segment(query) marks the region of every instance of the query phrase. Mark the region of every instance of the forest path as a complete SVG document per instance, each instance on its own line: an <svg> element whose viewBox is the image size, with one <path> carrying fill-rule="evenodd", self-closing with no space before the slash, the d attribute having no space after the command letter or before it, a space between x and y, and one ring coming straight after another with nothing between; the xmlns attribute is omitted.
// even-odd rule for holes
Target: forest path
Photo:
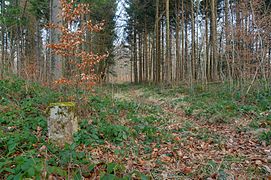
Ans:
<svg viewBox="0 0 271 180"><path fill-rule="evenodd" d="M155 150L152 154L159 156L161 160L170 162L163 172L165 178L173 179L178 178L179 173L186 175L192 173L194 177L201 177L205 174L212 174L211 178L216 179L225 178L229 179L240 178L255 177L259 178L257 174L271 174L271 166L270 162L271 154L271 147L259 142L256 131L241 131L248 126L250 121L246 117L231 121L231 123L211 123L205 120L198 119L192 115L187 115L184 108L190 105L185 102L174 103L177 99L181 99L187 96L187 95L177 93L170 97L159 97L159 95L152 95L141 88L133 88L114 94L115 98L129 101L133 101L142 105L157 106L161 108L162 124L159 128L165 130L175 138L175 144L171 144L174 148L174 152L178 158L174 161L165 155L165 149L170 150L162 145L160 150Z"/></svg>

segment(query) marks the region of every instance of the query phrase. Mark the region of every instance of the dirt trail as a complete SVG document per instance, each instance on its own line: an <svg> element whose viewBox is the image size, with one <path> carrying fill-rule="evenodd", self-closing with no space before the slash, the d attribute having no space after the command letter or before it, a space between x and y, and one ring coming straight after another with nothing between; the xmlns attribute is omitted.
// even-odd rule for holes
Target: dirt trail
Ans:
<svg viewBox="0 0 271 180"><path fill-rule="evenodd" d="M153 96L146 97L141 89L133 89L116 95L115 98L128 100L147 105L157 105L161 107L165 115L171 117L171 120L163 128L174 135L177 141L174 145L179 158L173 165L169 165L167 172L163 172L166 178L172 179L176 179L176 173L173 169L182 169L184 174L193 172L193 177L200 177L207 170L212 172L214 174L209 178L218 179L222 178L224 172L227 179L241 178L241 179L250 177L259 178L254 172L261 174L261 178L270 178L271 170L270 157L271 159L271 147L259 142L254 132L242 132L237 130L247 121L235 121L231 124L219 123L208 123L203 121L197 120L192 116L186 116L185 112L181 108L170 105L171 99L163 99ZM186 132L182 132L178 131L185 126L185 124L189 123L193 125L187 129ZM162 156L164 152L156 152Z"/></svg>

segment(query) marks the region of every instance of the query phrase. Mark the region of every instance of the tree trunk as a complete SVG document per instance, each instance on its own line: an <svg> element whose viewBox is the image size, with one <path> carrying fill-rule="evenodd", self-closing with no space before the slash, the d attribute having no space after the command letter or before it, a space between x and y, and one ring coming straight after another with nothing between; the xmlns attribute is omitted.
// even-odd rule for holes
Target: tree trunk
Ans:
<svg viewBox="0 0 271 180"><path fill-rule="evenodd" d="M202 72L200 69L200 65L201 59L200 53L199 34L199 30L201 30L201 25L202 25L199 21L199 13L200 13L199 11L200 1L198 0L195 2L197 3L196 7L196 11L195 24L196 27L194 28L196 29L195 36L196 40L195 41L195 59L194 70L194 74L195 78L197 81L201 79L199 78L202 77L201 71Z"/></svg>
<svg viewBox="0 0 271 180"><path fill-rule="evenodd" d="M52 75L54 80L61 78L63 73L62 70L62 61L61 57L55 54L51 54L51 62L52 68L51 66L52 71ZM61 20L59 16L61 12L61 5L59 0L51 0L51 10L50 19L51 23L59 25L61 25ZM60 32L58 29L52 29L51 32L51 40L50 44L54 44L59 42Z"/></svg>
<svg viewBox="0 0 271 180"><path fill-rule="evenodd" d="M185 70L184 66L185 56L185 36L184 38L185 23L184 8L184 0L182 0L182 23L181 21L182 25L181 24L182 33L181 31L182 35L181 34L182 38L182 53L181 66L180 64L181 68L181 80L183 80L185 76Z"/></svg>
<svg viewBox="0 0 271 180"><path fill-rule="evenodd" d="M166 65L166 59L165 55L166 57L165 48L165 33L164 26L165 22L166 21L162 20L161 27L160 26L161 36L161 45L160 43L161 49L161 61L160 59L161 63L162 73L161 72L162 76L162 82L164 82L166 78L167 70L169 70L165 67Z"/></svg>
<svg viewBox="0 0 271 180"><path fill-rule="evenodd" d="M148 35L149 46L148 47L148 61L149 59L148 66L148 80L151 81L152 81L152 70L153 54L152 50L153 48L153 39L150 32Z"/></svg>
<svg viewBox="0 0 271 180"><path fill-rule="evenodd" d="M166 57L165 66L166 72L165 76L166 75L165 79L166 83L170 84L169 83L171 82L171 78L172 70L170 66L170 60L171 62L170 55L170 25L169 8L169 0L166 0Z"/></svg>
<svg viewBox="0 0 271 180"><path fill-rule="evenodd" d="M228 7L229 9L229 4L228 0L225 0L225 10L224 8L225 14L225 39L226 43L225 52L225 56L227 64L227 75L231 85L232 85L232 84L231 67L229 61L229 53L228 51L230 46L229 39L229 22L228 15L229 17L229 12Z"/></svg>
<svg viewBox="0 0 271 180"><path fill-rule="evenodd" d="M176 21L176 81L179 82L180 80L181 69L180 54L180 22L181 24L180 15L180 1L178 0L176 6L177 6L176 9L176 18L177 16Z"/></svg>
<svg viewBox="0 0 271 180"><path fill-rule="evenodd" d="M212 37L211 35L212 39L212 65L213 75L212 79L215 80L219 79L218 78L218 76L217 69L218 71L217 51L216 36L217 38L216 31L216 7L215 9L216 5L216 0L211 0L211 31Z"/></svg>
<svg viewBox="0 0 271 180"><path fill-rule="evenodd" d="M186 11L185 24L185 36L184 34L185 38L185 59L184 57L185 63L184 61L185 67L185 72L186 72L184 77L188 75L188 76L190 75L190 71L189 71L191 66L188 64L190 64L189 61L190 61L188 55L189 55L188 48L188 22L187 13Z"/></svg>
<svg viewBox="0 0 271 180"><path fill-rule="evenodd" d="M148 67L149 63L148 52L148 36L147 27L146 20L145 18L145 23L143 24L145 24L144 39L144 81L148 81Z"/></svg>
<svg viewBox="0 0 271 180"><path fill-rule="evenodd" d="M0 78L3 78L4 73L4 69L5 53L5 47L4 49L5 41L5 26L3 22L1 25L1 54L0 69ZM1 0L1 15L5 16L4 15L4 5L5 1L3 0Z"/></svg>
<svg viewBox="0 0 271 180"><path fill-rule="evenodd" d="M142 36L139 32L138 42L138 46L139 50L138 49L139 57L138 55L139 59L139 83L142 83L143 81L143 66L142 51Z"/></svg>
<svg viewBox="0 0 271 180"><path fill-rule="evenodd" d="M155 74L156 72L156 77L155 81L156 83L160 83L160 69L161 59L160 42L160 20L159 16L160 12L159 13L160 9L159 7L160 5L159 0L156 0L156 70Z"/></svg>
<svg viewBox="0 0 271 180"><path fill-rule="evenodd" d="M137 37L135 27L134 28L133 36L134 34L133 38L134 42L134 54L133 52L134 56L134 82L137 83L138 83L138 76L137 61Z"/></svg>
<svg viewBox="0 0 271 180"><path fill-rule="evenodd" d="M191 65L190 78L191 88L192 86L192 81L194 80L195 70L195 26L194 9L194 0L189 1L191 2L191 30L191 42L192 46L191 57Z"/></svg>

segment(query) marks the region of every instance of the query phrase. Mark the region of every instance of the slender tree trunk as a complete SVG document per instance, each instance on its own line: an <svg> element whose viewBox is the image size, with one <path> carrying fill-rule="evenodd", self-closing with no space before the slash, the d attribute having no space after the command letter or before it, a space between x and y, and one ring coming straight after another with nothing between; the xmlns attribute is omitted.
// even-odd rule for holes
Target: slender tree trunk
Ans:
<svg viewBox="0 0 271 180"><path fill-rule="evenodd" d="M164 66L166 66L166 59L165 55L166 57L165 48L166 50L165 45L165 35L164 24L165 24L164 20L162 20L161 27L160 26L161 34L161 45L160 43L161 49L161 60L162 76L162 82L165 82L167 71L168 69Z"/></svg>
<svg viewBox="0 0 271 180"><path fill-rule="evenodd" d="M134 33L133 31L134 37L133 35L134 45L134 54L133 52L134 58L134 82L137 83L138 83L138 76L137 61L137 36L135 28L134 29Z"/></svg>
<svg viewBox="0 0 271 180"><path fill-rule="evenodd" d="M16 74L20 76L20 70L21 72L20 68L21 60L20 45L20 36L21 32L20 32L21 30L19 24L16 28L16 33L17 31L16 38L16 65L15 69L16 68L15 70Z"/></svg>
<svg viewBox="0 0 271 180"><path fill-rule="evenodd" d="M169 59L170 60L169 63L170 77L170 83L174 82L173 81L173 76L174 78L173 73L174 73L173 68L173 56L172 52L173 42L173 36L174 32L172 28L170 28L170 44Z"/></svg>
<svg viewBox="0 0 271 180"><path fill-rule="evenodd" d="M208 22L209 18L209 10L208 1L210 0L206 0L206 10L205 14L206 12L205 19L205 33L206 49L206 64L205 68L206 66L205 72L206 70L206 82L210 80L211 80L211 61L209 55L209 20Z"/></svg>
<svg viewBox="0 0 271 180"><path fill-rule="evenodd" d="M156 83L160 83L161 79L159 78L161 77L160 74L161 55L160 46L160 20L159 16L160 12L160 7L159 9L160 4L159 0L156 0L156 77L155 81Z"/></svg>
<svg viewBox="0 0 271 180"><path fill-rule="evenodd" d="M130 53L133 55L131 55L130 64L130 82L133 83L134 81L133 76L133 72L134 68L133 67L134 57L134 53Z"/></svg>
<svg viewBox="0 0 271 180"><path fill-rule="evenodd" d="M190 67L191 69L189 57L188 46L188 20L187 13L186 11L186 15L185 19L186 17L185 26L185 63L184 61L185 65L185 71L186 73L184 77L188 76L189 78L190 74Z"/></svg>
<svg viewBox="0 0 271 180"><path fill-rule="evenodd" d="M172 71L170 65L170 60L171 62L170 55L170 25L169 8L169 0L166 0L166 59L165 64L166 74L165 81L169 84L171 81L171 73Z"/></svg>
<svg viewBox="0 0 271 180"><path fill-rule="evenodd" d="M197 6L196 4L196 8L195 27L196 25L195 30L196 28L195 36L196 40L195 41L195 63L194 67L195 71L194 69L195 80L197 80L198 81L202 75L200 69L200 60L201 62L200 52L199 47L200 49L199 40L199 31L201 24L198 19L199 15L199 11L200 1L198 0L196 0Z"/></svg>
<svg viewBox="0 0 271 180"><path fill-rule="evenodd" d="M148 78L149 82L152 81L152 72L153 52L152 53L153 46L153 42L152 33L149 33L148 36L149 45L148 48L149 48L148 51L148 61L149 59L148 66Z"/></svg>
<svg viewBox="0 0 271 180"><path fill-rule="evenodd" d="M213 75L212 79L215 80L219 79L218 78L218 72L217 74L218 69L218 65L217 61L218 63L217 49L216 36L217 38L216 31L216 7L215 9L216 5L216 0L211 0L211 31L212 37L211 35L212 39L212 65Z"/></svg>
<svg viewBox="0 0 271 180"><path fill-rule="evenodd" d="M157 68L156 70L157 66L157 48L156 43L157 41L155 35L156 37L156 29L157 29L155 26L154 33L152 41L152 80L155 84L157 81Z"/></svg>
<svg viewBox="0 0 271 180"><path fill-rule="evenodd" d="M195 78L194 79L195 75L195 26L194 9L194 0L189 1L191 2L191 42L192 46L191 57L191 69L190 73L192 73L188 76L190 76L190 82L191 80L190 84ZM192 84L191 85L192 88Z"/></svg>
<svg viewBox="0 0 271 180"><path fill-rule="evenodd" d="M8 62L8 49L9 45L8 40L8 31L6 26L6 30L7 30L5 35L4 36L4 51L2 52L4 52L3 56L4 54L3 61L3 66L4 76L7 71L8 73L8 66L7 68Z"/></svg>
<svg viewBox="0 0 271 180"><path fill-rule="evenodd" d="M184 68L185 60L185 37L184 33L185 27L185 23L184 8L184 0L182 0L182 19L181 23L182 23L181 27L182 31L181 29L182 33L181 31L182 41L182 53L181 66L180 64L181 68L181 80L183 80L185 76L185 66Z"/></svg>
<svg viewBox="0 0 271 180"><path fill-rule="evenodd" d="M146 55L145 40L145 33L144 30L141 36L141 41L142 57L142 72L143 70L142 75L142 81L145 82L146 80L146 58L145 53Z"/></svg>
<svg viewBox="0 0 271 180"><path fill-rule="evenodd" d="M36 29L36 52L37 60L37 64L39 75L39 81L42 81L44 79L43 74L43 63L42 59L43 57L41 52L42 46L42 40L40 31L41 31L40 23L38 19L35 21L37 22Z"/></svg>
<svg viewBox="0 0 271 180"><path fill-rule="evenodd" d="M233 79L236 79L235 74L235 52L236 46L235 48L235 43L230 43L232 44L231 49L232 62L231 60L232 68L231 75ZM232 26L231 31L231 41L234 42L235 42L235 37L236 31L235 33L233 25L235 20L234 17L233 3L232 5L233 1L230 5L231 9L230 7L231 11L231 24L232 24L231 28ZM257 46L256 47L257 49Z"/></svg>
<svg viewBox="0 0 271 180"><path fill-rule="evenodd" d="M5 25L6 24L2 23L1 28L1 54L0 69L0 78L3 78L4 73L4 69L5 53L5 46L4 48L5 42ZM4 16L4 5L5 1L3 0L1 0L1 15Z"/></svg>
<svg viewBox="0 0 271 180"><path fill-rule="evenodd" d="M138 49L139 57L138 55L139 59L139 83L142 83L143 81L143 66L142 51L142 36L139 32L138 42L138 46L139 50Z"/></svg>
<svg viewBox="0 0 271 180"><path fill-rule="evenodd" d="M181 62L180 53L180 25L181 21L180 16L180 1L178 0L176 6L177 6L176 9L176 18L177 16L176 21L176 78L177 84L180 80L181 68L181 64L180 60Z"/></svg>
<svg viewBox="0 0 271 180"><path fill-rule="evenodd" d="M225 52L225 56L227 64L227 76L229 77L227 77L229 81L231 86L232 86L232 79L231 72L231 68L229 60L229 53L228 51L230 46L229 39L229 12L228 7L229 9L229 4L228 0L225 0L225 10L224 8L225 14L225 37L226 43Z"/></svg>
<svg viewBox="0 0 271 180"><path fill-rule="evenodd" d="M13 73L14 71L14 67L15 51L15 45L14 41L15 42L14 38L15 30L13 27L10 31L9 36L9 58L8 56L9 60L7 66L8 73Z"/></svg>
<svg viewBox="0 0 271 180"><path fill-rule="evenodd" d="M144 81L148 81L148 64L149 66L148 62L149 64L148 51L148 37L147 26L146 21L145 19L145 24L144 39L144 71L145 69L144 74Z"/></svg>

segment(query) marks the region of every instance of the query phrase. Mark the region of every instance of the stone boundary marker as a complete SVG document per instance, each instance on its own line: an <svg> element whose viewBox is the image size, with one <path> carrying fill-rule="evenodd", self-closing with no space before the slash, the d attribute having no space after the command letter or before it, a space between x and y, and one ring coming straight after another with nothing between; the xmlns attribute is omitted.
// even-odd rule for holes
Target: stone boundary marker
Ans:
<svg viewBox="0 0 271 180"><path fill-rule="evenodd" d="M73 102L60 102L56 103L51 103L48 108L47 111L49 116L47 117L48 131L49 141L58 146L64 146L65 144L66 143L71 144L73 141L73 134L77 132L78 130L78 119L75 114L76 104Z"/></svg>

